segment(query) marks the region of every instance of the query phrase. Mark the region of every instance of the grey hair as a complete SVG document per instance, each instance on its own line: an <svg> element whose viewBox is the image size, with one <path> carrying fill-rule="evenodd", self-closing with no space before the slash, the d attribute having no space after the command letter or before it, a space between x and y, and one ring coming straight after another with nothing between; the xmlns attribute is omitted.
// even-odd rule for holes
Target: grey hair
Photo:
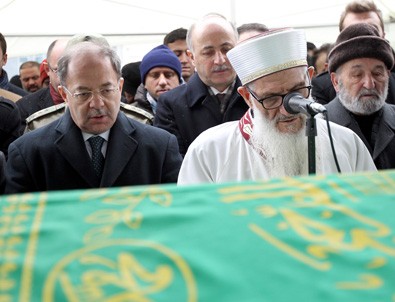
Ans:
<svg viewBox="0 0 395 302"><path fill-rule="evenodd" d="M65 86L66 80L68 75L68 71L69 65L74 58L78 56L83 52L96 48L97 50L95 55L105 58L109 58L112 66L119 79L122 75L121 68L121 61L118 55L114 50L109 47L104 45L100 45L90 42L81 42L77 44L72 46L65 51L63 56L59 59L58 64L58 69L57 73L62 86Z"/></svg>
<svg viewBox="0 0 395 302"><path fill-rule="evenodd" d="M187 33L187 35L186 40L188 49L193 53L194 53L194 50L192 40L193 35L195 28L198 23L200 23L206 19L214 17L220 18L228 22L232 29L234 33L236 41L238 40L238 32L236 26L231 22L226 19L226 17L218 13L210 13L208 14L207 14L200 20L199 21L192 24Z"/></svg>

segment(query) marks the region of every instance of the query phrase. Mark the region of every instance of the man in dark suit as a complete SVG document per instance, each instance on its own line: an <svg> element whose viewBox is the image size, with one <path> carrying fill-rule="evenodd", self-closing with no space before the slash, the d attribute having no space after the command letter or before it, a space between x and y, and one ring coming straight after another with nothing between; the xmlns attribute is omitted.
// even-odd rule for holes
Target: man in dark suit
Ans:
<svg viewBox="0 0 395 302"><path fill-rule="evenodd" d="M5 183L5 171L7 152L9 144L19 137L21 135L20 130L20 116L19 111L17 107L14 102L4 98L0 95L0 195L4 193Z"/></svg>
<svg viewBox="0 0 395 302"><path fill-rule="evenodd" d="M367 1L355 0L347 5L344 11L341 15L339 25L339 30L340 32L350 25L358 23L367 23L376 27L379 33L380 37L385 38L384 22L383 20L382 13L373 1ZM312 79L312 96L318 103L327 104L336 97L336 92L331 81L331 77L329 72L325 72ZM391 71L389 81L389 89L386 103L395 104L395 67Z"/></svg>
<svg viewBox="0 0 395 302"><path fill-rule="evenodd" d="M43 109L51 106L60 104L64 102L58 91L59 80L56 73L57 69L57 63L59 59L63 53L66 46L68 40L64 39L59 39L52 42L49 47L47 53L47 60L44 65L45 70L49 77L50 81L50 85L26 96L25 96L16 102L20 111L22 120L21 128L22 132L25 128L26 124L26 118L27 118L34 113Z"/></svg>
<svg viewBox="0 0 395 302"><path fill-rule="evenodd" d="M184 155L192 141L202 132L212 127L228 121L238 120L244 115L248 108L242 97L238 95L237 88L242 85L225 54L236 45L238 37L237 29L221 15L215 14L209 14L192 26L188 32L187 41L189 49L188 53L196 69L194 74L185 85L181 85L161 95L158 101L156 114L153 125L162 128L176 135L180 149L180 153Z"/></svg>
<svg viewBox="0 0 395 302"><path fill-rule="evenodd" d="M326 105L328 112L328 116L331 121L351 129L362 139L371 154L377 169L395 169L395 105L385 103L387 97L390 70L394 64L394 58L391 47L387 41L379 36L379 33L375 27L366 23L357 23L348 27L341 32L329 56L329 69L333 85L337 92L337 97Z"/></svg>
<svg viewBox="0 0 395 302"><path fill-rule="evenodd" d="M130 119L120 112L120 103L123 80L121 76L121 63L119 57L111 48L88 42L81 42L67 49L58 63L58 74L60 82L59 92L69 107L61 118L43 127L25 134L10 145L6 171L6 194L37 191L107 187L167 183L176 181L182 159L179 153L176 138L165 131Z"/></svg>
<svg viewBox="0 0 395 302"><path fill-rule="evenodd" d="M15 103L7 99L0 96L0 150L5 156L7 158L9 144L15 140L21 135L20 128L21 121L20 114L18 108Z"/></svg>

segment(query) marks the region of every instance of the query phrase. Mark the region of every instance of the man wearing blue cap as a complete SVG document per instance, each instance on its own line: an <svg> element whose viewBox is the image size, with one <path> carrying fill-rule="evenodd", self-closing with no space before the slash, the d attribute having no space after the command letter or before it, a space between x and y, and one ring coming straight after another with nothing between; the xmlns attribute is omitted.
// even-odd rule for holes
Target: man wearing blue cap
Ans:
<svg viewBox="0 0 395 302"><path fill-rule="evenodd" d="M165 45L161 45L154 48L143 57L140 66L141 84L138 88L132 105L141 108L154 115L156 112L157 101L160 95L178 86L182 83L182 75L181 77L182 70L181 63L175 54Z"/></svg>

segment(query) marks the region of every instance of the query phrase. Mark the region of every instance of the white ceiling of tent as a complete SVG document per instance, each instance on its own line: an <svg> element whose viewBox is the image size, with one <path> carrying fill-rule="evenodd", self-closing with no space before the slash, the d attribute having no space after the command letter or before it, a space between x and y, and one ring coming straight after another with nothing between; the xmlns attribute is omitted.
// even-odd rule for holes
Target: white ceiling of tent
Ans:
<svg viewBox="0 0 395 302"><path fill-rule="evenodd" d="M265 24L269 27L298 27L305 28L307 39L319 45L326 42L334 42L337 35L337 23L341 12L350 0L333 0L329 1L311 0L302 0L298 1L290 0L267 1L247 0L205 0L191 1L171 0L69 0L0 0L0 8L1 32L5 35L8 45L8 56L13 57L45 53L49 44L56 38L62 36L70 36L77 33L100 33L106 36L112 45L127 45L131 48L138 45L146 45L142 51L146 52L153 45L160 43L165 33L179 27L187 28L197 19L209 12L219 12L238 25L251 22L260 22ZM374 1L383 12L386 21L395 20L395 1L391 0ZM390 37L395 35L392 31Z"/></svg>

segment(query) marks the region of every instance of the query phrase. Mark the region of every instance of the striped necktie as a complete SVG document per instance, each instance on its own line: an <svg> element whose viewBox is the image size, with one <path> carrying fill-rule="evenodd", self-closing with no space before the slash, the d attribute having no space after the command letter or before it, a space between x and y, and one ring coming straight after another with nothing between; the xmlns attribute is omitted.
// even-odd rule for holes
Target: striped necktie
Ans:
<svg viewBox="0 0 395 302"><path fill-rule="evenodd" d="M216 96L219 102L220 108L220 112L223 113L224 113L226 105L226 101L225 100L226 94L224 93L219 93L217 94L216 95Z"/></svg>

